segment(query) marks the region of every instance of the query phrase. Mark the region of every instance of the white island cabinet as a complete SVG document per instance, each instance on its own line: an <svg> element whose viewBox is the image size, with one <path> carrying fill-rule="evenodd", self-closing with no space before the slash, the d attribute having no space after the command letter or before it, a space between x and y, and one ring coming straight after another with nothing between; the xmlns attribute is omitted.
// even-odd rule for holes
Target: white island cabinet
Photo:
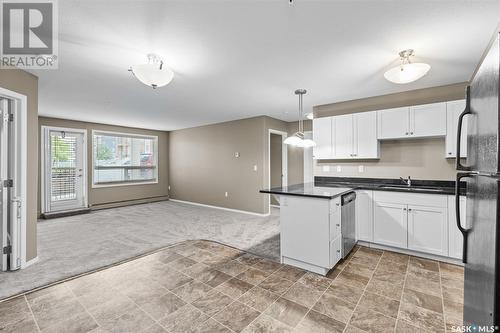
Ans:
<svg viewBox="0 0 500 333"><path fill-rule="evenodd" d="M341 259L341 217L340 196L331 199L299 196L280 195L280 231L281 253L281 262L324 275Z"/></svg>

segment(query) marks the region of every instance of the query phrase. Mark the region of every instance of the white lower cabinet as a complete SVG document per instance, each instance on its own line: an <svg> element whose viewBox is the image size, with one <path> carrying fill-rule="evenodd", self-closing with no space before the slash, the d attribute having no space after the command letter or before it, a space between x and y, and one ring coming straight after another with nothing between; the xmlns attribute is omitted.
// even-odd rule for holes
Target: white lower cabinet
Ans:
<svg viewBox="0 0 500 333"><path fill-rule="evenodd" d="M385 245L404 248L407 247L407 220L406 205L398 203L380 202L374 202L373 237L373 242Z"/></svg>
<svg viewBox="0 0 500 333"><path fill-rule="evenodd" d="M357 205L356 215L360 218L356 223L358 239L377 244L442 256L449 256L455 258L461 257L461 237L456 233L460 233L455 225L455 221L449 197L445 195L377 191L372 191L373 219L372 228L370 228L369 218L364 217L370 214L365 212L369 209L368 199L361 194L359 196L361 200ZM461 208L465 207L465 202ZM368 238L372 235L372 239Z"/></svg>
<svg viewBox="0 0 500 333"><path fill-rule="evenodd" d="M448 256L448 226L447 209L442 207L433 207L408 205L407 211L408 213L408 249L444 256Z"/></svg>
<svg viewBox="0 0 500 333"><path fill-rule="evenodd" d="M373 191L363 190L357 190L356 193L355 209L356 233L356 239L362 241L373 242Z"/></svg>
<svg viewBox="0 0 500 333"><path fill-rule="evenodd" d="M448 243L449 257L458 259L462 259L463 255L463 236L457 226L456 221L456 209L455 196L448 196ZM462 226L466 228L467 227L466 214L466 197L461 195L460 200L460 215Z"/></svg>

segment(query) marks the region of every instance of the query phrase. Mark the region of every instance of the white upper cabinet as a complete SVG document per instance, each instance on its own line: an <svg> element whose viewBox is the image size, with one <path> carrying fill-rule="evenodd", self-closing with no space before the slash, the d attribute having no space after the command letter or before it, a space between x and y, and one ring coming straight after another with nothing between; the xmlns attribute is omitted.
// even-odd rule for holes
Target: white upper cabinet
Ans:
<svg viewBox="0 0 500 333"><path fill-rule="evenodd" d="M337 116L333 117L332 124L332 140L333 144L334 158L339 159L362 159L379 158L379 144L377 138L376 111L372 112L367 112Z"/></svg>
<svg viewBox="0 0 500 333"><path fill-rule="evenodd" d="M397 108L378 111L378 139L393 139L410 138L431 137L444 136L446 133L446 103L436 103L407 107Z"/></svg>
<svg viewBox="0 0 500 333"><path fill-rule="evenodd" d="M332 132L332 117L324 117L322 118L313 119L313 139L317 145L313 149L313 159L333 159Z"/></svg>
<svg viewBox="0 0 500 333"><path fill-rule="evenodd" d="M440 103L436 103L414 106L410 107L410 137L429 137L446 136L446 105L445 101Z"/></svg>
<svg viewBox="0 0 500 333"><path fill-rule="evenodd" d="M377 111L373 111L369 112L358 113L353 115L353 133L354 141L353 145L354 149L353 153L355 158L379 158L379 143L377 139Z"/></svg>
<svg viewBox="0 0 500 333"><path fill-rule="evenodd" d="M353 148L353 143L354 139L353 132L353 117L352 113L347 115L335 116L332 121L332 139L334 147L334 158L341 159L345 159L354 157Z"/></svg>
<svg viewBox="0 0 500 333"><path fill-rule="evenodd" d="M395 108L377 111L378 113L377 121L378 125L378 139L388 139L403 138L407 138L409 134L409 107L403 107L399 108Z"/></svg>
<svg viewBox="0 0 500 333"><path fill-rule="evenodd" d="M446 153L445 157L450 158L455 158L456 156L457 133L458 121L459 115L464 111L466 104L465 100L458 100L452 101L446 103L447 120L446 133ZM460 157L467 157L467 117L465 117L462 125L461 142L461 147Z"/></svg>

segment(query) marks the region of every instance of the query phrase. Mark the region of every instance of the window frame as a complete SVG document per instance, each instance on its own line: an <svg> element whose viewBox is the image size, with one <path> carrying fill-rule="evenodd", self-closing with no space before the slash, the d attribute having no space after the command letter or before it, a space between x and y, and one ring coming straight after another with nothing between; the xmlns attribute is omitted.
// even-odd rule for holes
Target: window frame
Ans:
<svg viewBox="0 0 500 333"><path fill-rule="evenodd" d="M159 173L158 156L159 152L158 145L158 136L154 135L148 135L132 133L121 132L102 130L92 129L92 147L91 145L92 153L91 151L92 158L92 188L97 188L116 187L123 186L140 185L144 185L159 184ZM118 136L132 138L145 138L153 140L153 154L155 166L154 168L155 172L155 180L143 180L145 181L136 180L115 182L103 183L96 183L95 176L95 165L96 161L95 138L96 135Z"/></svg>

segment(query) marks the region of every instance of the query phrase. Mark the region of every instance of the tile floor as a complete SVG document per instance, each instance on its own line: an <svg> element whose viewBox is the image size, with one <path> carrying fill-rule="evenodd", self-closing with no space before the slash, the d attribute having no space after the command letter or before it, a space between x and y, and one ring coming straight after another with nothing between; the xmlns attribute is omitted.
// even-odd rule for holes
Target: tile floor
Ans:
<svg viewBox="0 0 500 333"><path fill-rule="evenodd" d="M463 269L456 266L390 252L358 247L326 277L321 276L283 265L211 241L187 241L141 258L0 303L0 332L205 332L293 332L442 332L461 322L463 297Z"/></svg>

